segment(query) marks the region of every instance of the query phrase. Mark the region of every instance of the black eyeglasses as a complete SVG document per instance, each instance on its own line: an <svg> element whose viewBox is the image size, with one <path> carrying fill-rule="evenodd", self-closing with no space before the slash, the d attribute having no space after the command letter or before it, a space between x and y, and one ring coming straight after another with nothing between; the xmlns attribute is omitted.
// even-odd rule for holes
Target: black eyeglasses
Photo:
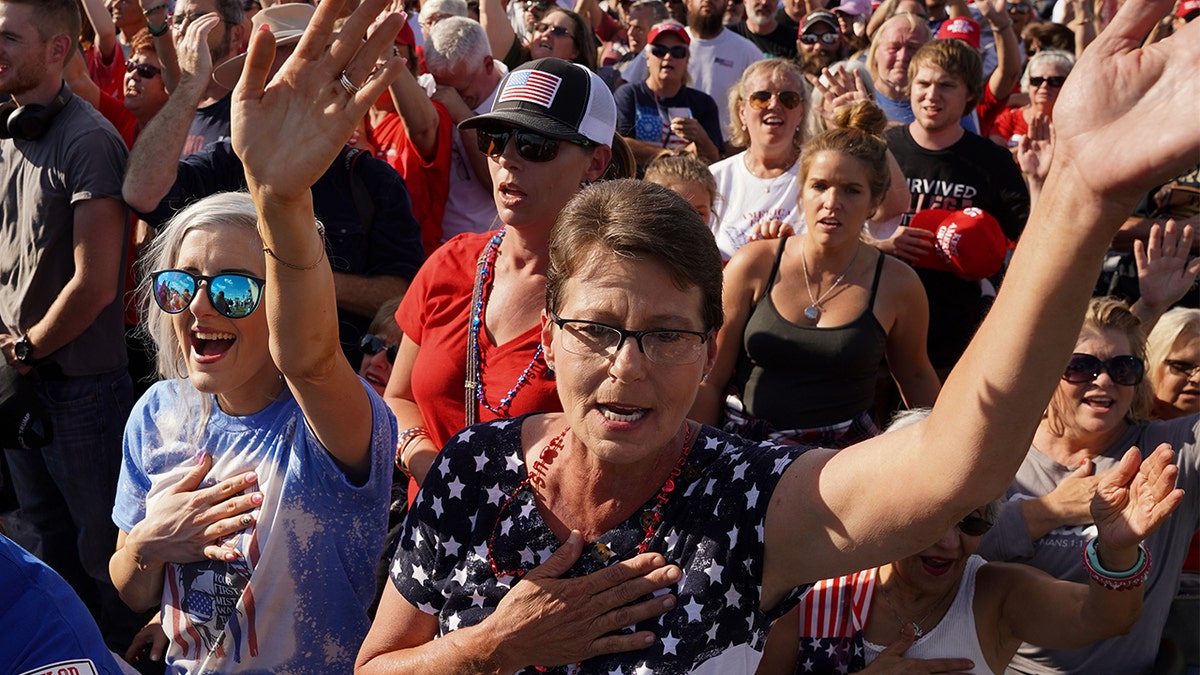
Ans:
<svg viewBox="0 0 1200 675"><path fill-rule="evenodd" d="M248 317L259 305L265 280L243 273L225 273L212 276L198 275L183 270L172 269L152 272L152 287L155 300L160 309L169 314L177 314L190 307L197 294L198 287L204 282L209 302L218 313L230 319L238 319Z"/></svg>
<svg viewBox="0 0 1200 675"><path fill-rule="evenodd" d="M820 42L829 45L835 45L841 38L840 33L832 32L820 34L802 34L799 39L803 44L814 45Z"/></svg>
<svg viewBox="0 0 1200 675"><path fill-rule="evenodd" d="M382 351L386 351L386 356L389 363L394 364L398 353L398 345L389 345L385 339L379 336L367 333L363 335L358 346L365 355L374 356Z"/></svg>
<svg viewBox="0 0 1200 675"><path fill-rule="evenodd" d="M793 91L769 92L771 91L757 91L747 95L747 100L753 110L762 110L768 108L772 98L777 98L780 104L789 110L793 110L799 107L803 102L803 98L800 93Z"/></svg>
<svg viewBox="0 0 1200 675"><path fill-rule="evenodd" d="M481 152L495 160L502 156L510 139L515 137L518 155L524 159L535 162L547 162L553 160L558 153L560 140L546 137L536 132L514 127L480 127L476 129L478 146ZM587 148L595 145L589 141L567 140L567 142Z"/></svg>
<svg viewBox="0 0 1200 675"><path fill-rule="evenodd" d="M552 322L561 329L561 345L566 351L580 356L611 357L618 353L626 340L631 337L637 342L639 350L652 362L661 365L684 365L695 363L704 352L703 346L709 337L707 333L687 330L659 329L632 331L598 322L584 320L564 319L551 311Z"/></svg>
<svg viewBox="0 0 1200 675"><path fill-rule="evenodd" d="M976 537L984 535L993 527L994 523L984 518L973 515L969 515L960 520L956 525L957 529L963 534L969 536Z"/></svg>
<svg viewBox="0 0 1200 675"><path fill-rule="evenodd" d="M1039 87L1044 83L1053 88L1060 88L1064 85L1066 77L1064 76L1052 76L1048 77L1030 77L1029 80L1031 87L1035 88Z"/></svg>
<svg viewBox="0 0 1200 675"><path fill-rule="evenodd" d="M1190 378L1200 372L1200 364L1177 360L1165 360L1164 362L1173 373L1186 378Z"/></svg>
<svg viewBox="0 0 1200 675"><path fill-rule="evenodd" d="M127 61L125 65L126 74L136 71L139 76L144 79L150 79L156 77L162 73L161 68L149 64L141 63L136 63Z"/></svg>
<svg viewBox="0 0 1200 675"><path fill-rule="evenodd" d="M544 23L540 23L535 26L535 33L549 32L553 36L559 38L570 38L574 41L574 38L569 29L559 26L554 26Z"/></svg>
<svg viewBox="0 0 1200 675"><path fill-rule="evenodd" d="M1077 384L1091 382L1095 380L1101 372L1107 372L1114 383L1125 386L1134 386L1142 381L1144 374L1144 363L1142 359L1131 355L1114 356L1106 362L1093 355L1076 353L1072 355L1071 359L1065 371L1062 379L1068 382Z"/></svg>
<svg viewBox="0 0 1200 675"><path fill-rule="evenodd" d="M665 58L668 54L675 59L685 59L689 57L690 53L688 47L684 45L676 45L669 47L658 45L650 45L649 49L652 55L660 59Z"/></svg>

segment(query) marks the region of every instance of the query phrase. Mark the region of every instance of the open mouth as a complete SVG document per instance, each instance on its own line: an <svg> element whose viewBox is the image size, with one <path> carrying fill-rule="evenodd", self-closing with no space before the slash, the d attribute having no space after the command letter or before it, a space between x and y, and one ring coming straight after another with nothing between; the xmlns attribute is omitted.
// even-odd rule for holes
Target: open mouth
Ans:
<svg viewBox="0 0 1200 675"><path fill-rule="evenodd" d="M599 404L598 407L602 415L607 419L614 422L630 423L635 422L643 418L649 411L649 409L626 406L618 404Z"/></svg>
<svg viewBox="0 0 1200 675"><path fill-rule="evenodd" d="M190 334L190 345L193 353L199 362L210 362L218 360L230 349L236 340L236 336L228 333L212 331L195 331Z"/></svg>
<svg viewBox="0 0 1200 675"><path fill-rule="evenodd" d="M1100 412L1107 412L1111 410L1115 403L1115 399L1107 397L1090 396L1083 399L1083 403L1090 409Z"/></svg>
<svg viewBox="0 0 1200 675"><path fill-rule="evenodd" d="M936 576L940 576L948 573L953 565L954 560L945 558L920 556L920 561L925 571L931 575Z"/></svg>

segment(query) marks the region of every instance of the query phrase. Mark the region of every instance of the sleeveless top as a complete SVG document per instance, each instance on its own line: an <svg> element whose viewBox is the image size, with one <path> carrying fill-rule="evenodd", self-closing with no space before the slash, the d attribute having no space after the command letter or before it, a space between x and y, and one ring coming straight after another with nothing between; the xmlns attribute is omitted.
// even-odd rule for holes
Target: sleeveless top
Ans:
<svg viewBox="0 0 1200 675"><path fill-rule="evenodd" d="M977 675L993 675L982 652L979 642L973 609L974 592L977 572L987 561L977 555L972 555L967 561L955 599L940 622L918 640L904 653L904 657L919 659L946 658L967 658L974 662L975 668L968 672ZM888 645L878 645L864 639L863 644L866 654L866 663L871 663Z"/></svg>
<svg viewBox="0 0 1200 675"><path fill-rule="evenodd" d="M842 326L829 328L798 325L782 317L772 301L771 294L787 239L780 240L765 294L753 310L744 330L742 350L732 383L740 393L747 414L765 421L777 430L811 428L831 425L848 420L873 407L878 369L886 354L887 334L874 315L873 308L884 259L880 253L876 266L867 306L855 320Z"/></svg>

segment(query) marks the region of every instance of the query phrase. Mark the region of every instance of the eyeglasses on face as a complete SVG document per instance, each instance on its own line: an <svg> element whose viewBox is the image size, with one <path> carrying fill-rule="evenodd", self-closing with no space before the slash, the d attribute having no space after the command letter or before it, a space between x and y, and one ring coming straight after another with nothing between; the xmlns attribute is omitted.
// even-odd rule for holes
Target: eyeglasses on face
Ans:
<svg viewBox="0 0 1200 675"><path fill-rule="evenodd" d="M1193 363L1179 360L1165 360L1164 362L1173 373L1181 377L1190 378L1200 372L1200 364Z"/></svg>
<svg viewBox="0 0 1200 675"><path fill-rule="evenodd" d="M394 364L398 353L398 345L389 345L385 339L379 336L367 333L362 336L359 345L360 350L365 354L369 356L374 356L382 351L386 351L386 357L389 363Z"/></svg>
<svg viewBox="0 0 1200 675"><path fill-rule="evenodd" d="M1048 77L1030 77L1029 81L1032 88L1040 87L1043 84L1047 84L1053 88L1061 88L1065 82L1066 76L1050 76Z"/></svg>
<svg viewBox="0 0 1200 675"><path fill-rule="evenodd" d="M535 26L535 33L542 33L547 32L557 38L570 38L574 40L570 30L561 26L552 25L545 23L540 23Z"/></svg>
<svg viewBox="0 0 1200 675"><path fill-rule="evenodd" d="M125 65L126 74L136 71L139 76L144 79L150 79L158 76L162 72L161 68L145 63L135 63L128 60Z"/></svg>
<svg viewBox="0 0 1200 675"><path fill-rule="evenodd" d="M598 322L584 320L564 319L551 311L552 322L563 330L560 334L561 346L568 352L581 356L609 358L618 353L627 339L632 338L636 341L639 349L651 362L661 365L685 365L694 363L704 354L704 344L709 338L708 333L686 330L660 329L632 331Z"/></svg>
<svg viewBox="0 0 1200 675"><path fill-rule="evenodd" d="M1144 363L1142 359L1131 355L1124 355L1116 356L1104 361L1093 355L1076 353L1072 355L1071 359L1065 371L1062 379L1068 382L1077 384L1091 382L1095 380L1101 372L1107 372L1114 383L1124 386L1134 386L1142 381L1144 374Z"/></svg>
<svg viewBox="0 0 1200 675"><path fill-rule="evenodd" d="M196 296L198 288L203 284L210 304L219 314L231 319L245 318L255 311L260 302L265 281L260 278L241 273L225 273L211 276L199 275L176 269L155 271L151 275L154 298L161 310L169 314L177 314L190 307Z"/></svg>
<svg viewBox="0 0 1200 675"><path fill-rule="evenodd" d="M842 38L837 32L829 32L820 34L803 34L799 37L802 43L810 45L814 45L820 42L826 45L834 45Z"/></svg>
<svg viewBox="0 0 1200 675"><path fill-rule="evenodd" d="M659 59L665 58L668 54L674 59L684 59L688 58L690 53L688 47L684 45L676 45L668 47L660 45L650 45L649 49L652 55Z"/></svg>
<svg viewBox="0 0 1200 675"><path fill-rule="evenodd" d="M549 162L557 156L560 142L568 142L586 148L595 145L587 141L570 140L564 141L547 137L535 132L514 127L480 127L476 129L478 146L481 152L494 160L502 156L510 140L515 138L518 155L525 160L536 162Z"/></svg>
<svg viewBox="0 0 1200 675"><path fill-rule="evenodd" d="M984 518L972 514L965 517L956 524L957 529L963 534L969 536L976 537L984 535L993 527L994 523Z"/></svg>
<svg viewBox="0 0 1200 675"><path fill-rule="evenodd" d="M1032 8L1031 4L1026 2L1008 2L1006 5L1007 11L1011 13L1016 13L1023 14L1031 12Z"/></svg>
<svg viewBox="0 0 1200 675"><path fill-rule="evenodd" d="M193 23L198 19L213 12L209 11L197 11L184 14L178 14L172 15L169 19L169 23L174 30L182 30L185 24ZM228 25L235 25L227 21L222 20L222 22Z"/></svg>
<svg viewBox="0 0 1200 675"><path fill-rule="evenodd" d="M747 96L747 100L750 106L755 110L763 110L769 107L772 98L777 98L780 104L784 107L790 110L798 109L803 103L803 98L801 94L797 92L788 90L779 92L761 91L753 92Z"/></svg>

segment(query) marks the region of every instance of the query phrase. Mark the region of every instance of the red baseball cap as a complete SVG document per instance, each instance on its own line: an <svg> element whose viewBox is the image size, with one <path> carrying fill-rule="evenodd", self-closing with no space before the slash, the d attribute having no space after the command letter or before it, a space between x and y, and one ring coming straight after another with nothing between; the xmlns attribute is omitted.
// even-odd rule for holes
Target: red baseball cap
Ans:
<svg viewBox="0 0 1200 675"><path fill-rule="evenodd" d="M914 266L950 272L967 279L977 280L991 276L1000 270L1008 253L1009 243L996 219L981 209L972 207L963 210L931 209L922 211L913 216L908 226L932 232L935 236L935 246L933 250L913 262Z"/></svg>
<svg viewBox="0 0 1200 675"><path fill-rule="evenodd" d="M945 21L940 28L936 36L937 39L947 39L954 38L962 40L971 45L974 49L979 50L981 45L980 26L976 21L967 17L956 17Z"/></svg>
<svg viewBox="0 0 1200 675"><path fill-rule="evenodd" d="M647 35L646 44L653 44L657 37L665 33L671 33L680 37L685 45L690 45L690 37L683 25L669 20L654 25L649 31Z"/></svg>
<svg viewBox="0 0 1200 675"><path fill-rule="evenodd" d="M1179 5L1175 15L1179 18L1185 18L1191 14L1200 10L1200 0L1182 0Z"/></svg>

